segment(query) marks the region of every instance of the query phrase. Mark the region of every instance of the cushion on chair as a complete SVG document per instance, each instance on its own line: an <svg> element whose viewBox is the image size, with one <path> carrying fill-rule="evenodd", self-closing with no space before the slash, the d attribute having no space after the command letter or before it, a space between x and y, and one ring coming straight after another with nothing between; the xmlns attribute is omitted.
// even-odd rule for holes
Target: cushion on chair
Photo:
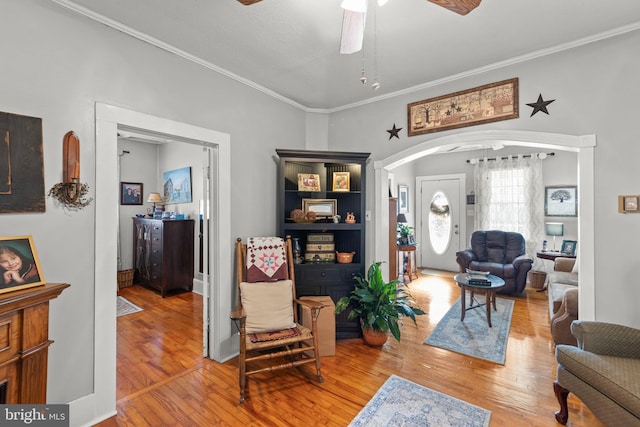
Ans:
<svg viewBox="0 0 640 427"><path fill-rule="evenodd" d="M252 283L242 282L240 285L242 306L246 314L246 330L247 334L269 332L296 327L296 325L293 320L293 299L292 280L282 280L277 282L260 282Z"/></svg>

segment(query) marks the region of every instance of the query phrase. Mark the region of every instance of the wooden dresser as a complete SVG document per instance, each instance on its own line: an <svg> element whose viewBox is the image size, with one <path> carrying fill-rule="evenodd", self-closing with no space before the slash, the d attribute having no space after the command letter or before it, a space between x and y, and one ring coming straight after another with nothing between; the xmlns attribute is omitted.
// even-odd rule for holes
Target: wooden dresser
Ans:
<svg viewBox="0 0 640 427"><path fill-rule="evenodd" d="M194 274L194 242L195 220L168 220L133 218L134 223L133 230L134 261L133 266L138 271L140 283L156 290L164 297L171 291L177 290L192 291Z"/></svg>
<svg viewBox="0 0 640 427"><path fill-rule="evenodd" d="M48 348L54 341L48 339L49 301L59 296L64 289L70 286L69 284L47 284L40 286L0 294L0 404L46 404Z"/></svg>

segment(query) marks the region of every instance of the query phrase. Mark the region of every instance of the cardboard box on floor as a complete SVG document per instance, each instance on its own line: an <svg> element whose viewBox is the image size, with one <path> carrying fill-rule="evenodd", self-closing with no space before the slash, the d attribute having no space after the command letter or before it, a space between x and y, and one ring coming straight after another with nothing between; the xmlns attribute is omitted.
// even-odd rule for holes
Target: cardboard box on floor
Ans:
<svg viewBox="0 0 640 427"><path fill-rule="evenodd" d="M320 356L335 356L335 328L335 305L330 296L306 296L298 298L304 300L306 299L323 303L326 305L320 312L317 323L318 333L318 351ZM312 325L311 314L311 310L302 306L301 319L301 324L310 329Z"/></svg>

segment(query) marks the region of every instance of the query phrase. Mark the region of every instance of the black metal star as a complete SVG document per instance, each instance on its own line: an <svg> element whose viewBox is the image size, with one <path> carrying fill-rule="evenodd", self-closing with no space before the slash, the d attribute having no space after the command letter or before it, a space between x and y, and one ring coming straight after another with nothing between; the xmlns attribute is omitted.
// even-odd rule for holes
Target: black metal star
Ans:
<svg viewBox="0 0 640 427"><path fill-rule="evenodd" d="M537 113L537 112L541 111L548 115L549 115L549 113L547 109L547 106L551 103L555 101L555 99L553 100L544 101L541 94L540 93L536 103L528 103L527 105L533 108L533 110L530 116L531 117Z"/></svg>
<svg viewBox="0 0 640 427"><path fill-rule="evenodd" d="M391 140L393 136L399 139L399 131L403 130L401 129L403 128L396 128L395 122L392 129L386 131L389 133L389 140Z"/></svg>

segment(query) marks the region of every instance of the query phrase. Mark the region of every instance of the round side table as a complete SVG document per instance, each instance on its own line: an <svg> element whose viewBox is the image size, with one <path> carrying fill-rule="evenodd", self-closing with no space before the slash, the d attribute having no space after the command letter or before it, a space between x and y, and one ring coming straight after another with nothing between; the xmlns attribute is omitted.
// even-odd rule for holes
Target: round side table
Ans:
<svg viewBox="0 0 640 427"><path fill-rule="evenodd" d="M409 281L410 283L415 276L416 280L418 278L416 270L416 253L417 245L398 245L397 248L398 254L400 254L402 263L400 265L404 265L404 261L405 255L408 259L406 272L404 268L402 270L403 283L405 275L408 275Z"/></svg>

